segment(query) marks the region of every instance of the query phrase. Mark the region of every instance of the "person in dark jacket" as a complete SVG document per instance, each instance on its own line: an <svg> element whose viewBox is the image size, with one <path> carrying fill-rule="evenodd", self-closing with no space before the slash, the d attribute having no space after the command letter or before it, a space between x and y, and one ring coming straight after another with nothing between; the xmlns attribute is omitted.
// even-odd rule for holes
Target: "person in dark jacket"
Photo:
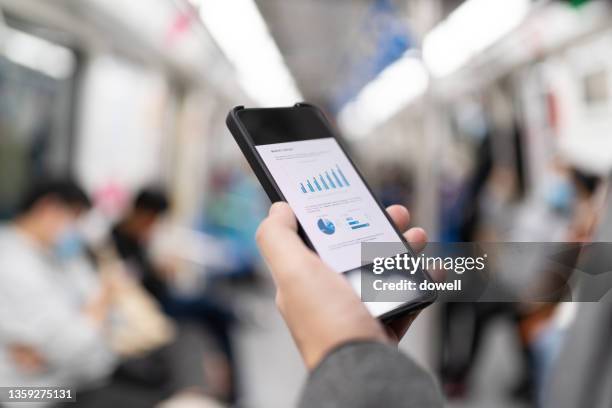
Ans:
<svg viewBox="0 0 612 408"><path fill-rule="evenodd" d="M179 321L194 322L199 323L214 339L225 360L230 379L224 398L233 402L237 396L237 372L231 336L231 328L236 320L233 312L228 308L207 294L191 297L182 297L174 294L160 267L153 262L148 252L148 246L155 227L169 209L169 201L165 192L156 188L144 188L136 197L129 212L112 230L112 240L119 256L123 259L130 271L140 280L142 284L158 301L169 316Z"/></svg>

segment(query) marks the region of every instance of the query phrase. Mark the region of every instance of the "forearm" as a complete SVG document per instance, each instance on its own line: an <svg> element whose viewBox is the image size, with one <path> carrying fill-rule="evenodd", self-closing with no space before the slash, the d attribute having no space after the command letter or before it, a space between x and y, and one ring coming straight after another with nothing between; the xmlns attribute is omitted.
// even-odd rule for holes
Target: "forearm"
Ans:
<svg viewBox="0 0 612 408"><path fill-rule="evenodd" d="M393 346L375 342L357 342L344 345L333 350L311 374L303 391L300 402L300 408L331 408L350 407L355 408L381 406L389 408L400 407L430 408L443 407L442 397L432 377L408 357L401 353Z"/></svg>

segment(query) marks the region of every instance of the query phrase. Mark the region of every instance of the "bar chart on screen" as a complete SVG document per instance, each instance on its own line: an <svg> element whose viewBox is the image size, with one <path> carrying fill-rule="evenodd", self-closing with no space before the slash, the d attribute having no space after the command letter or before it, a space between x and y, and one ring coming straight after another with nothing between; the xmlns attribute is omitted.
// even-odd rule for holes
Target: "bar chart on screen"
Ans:
<svg viewBox="0 0 612 408"><path fill-rule="evenodd" d="M366 214L359 216L351 215L353 216L346 216L345 219L347 225L351 230L355 230L370 227L370 223L368 222L368 218Z"/></svg>
<svg viewBox="0 0 612 408"><path fill-rule="evenodd" d="M338 164L336 166L313 176L299 183L299 189L304 194L309 194L321 192L327 192L340 189L345 189L351 186L344 173Z"/></svg>

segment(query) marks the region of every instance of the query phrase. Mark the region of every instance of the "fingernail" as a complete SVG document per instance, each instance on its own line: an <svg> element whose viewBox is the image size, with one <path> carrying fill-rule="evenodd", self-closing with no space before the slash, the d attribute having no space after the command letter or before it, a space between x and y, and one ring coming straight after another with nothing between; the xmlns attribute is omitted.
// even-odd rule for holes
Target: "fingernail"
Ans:
<svg viewBox="0 0 612 408"><path fill-rule="evenodd" d="M269 213L271 215L278 212L278 211L282 211L280 210L287 204L284 202L274 202L270 208Z"/></svg>

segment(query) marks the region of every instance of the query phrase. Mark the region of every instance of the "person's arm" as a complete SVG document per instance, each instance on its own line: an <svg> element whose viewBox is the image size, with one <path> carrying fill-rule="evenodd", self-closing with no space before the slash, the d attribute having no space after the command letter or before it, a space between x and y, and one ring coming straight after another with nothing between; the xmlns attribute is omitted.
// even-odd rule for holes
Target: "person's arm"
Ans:
<svg viewBox="0 0 612 408"><path fill-rule="evenodd" d="M389 326L384 326L371 316L346 279L326 266L316 254L305 246L297 234L297 223L294 215L287 203L276 203L271 207L269 217L262 222L257 234L258 245L270 269L277 288L276 302L307 367L312 371L303 393L300 403L302 407L360 407L373 406L426 408L441 406L442 400L433 380L411 360L397 351L395 344L405 333L414 317L398 321ZM405 230L409 222L409 213L404 207L394 206L387 210L401 230ZM427 238L422 229L410 229L405 235L409 242L423 245Z"/></svg>
<svg viewBox="0 0 612 408"><path fill-rule="evenodd" d="M310 375L302 393L299 408L363 408L378 407L393 408L397 407L432 408L442 407L442 398L438 388L429 374L412 360L391 345L378 342L355 342L342 345L328 354L320 364Z"/></svg>

